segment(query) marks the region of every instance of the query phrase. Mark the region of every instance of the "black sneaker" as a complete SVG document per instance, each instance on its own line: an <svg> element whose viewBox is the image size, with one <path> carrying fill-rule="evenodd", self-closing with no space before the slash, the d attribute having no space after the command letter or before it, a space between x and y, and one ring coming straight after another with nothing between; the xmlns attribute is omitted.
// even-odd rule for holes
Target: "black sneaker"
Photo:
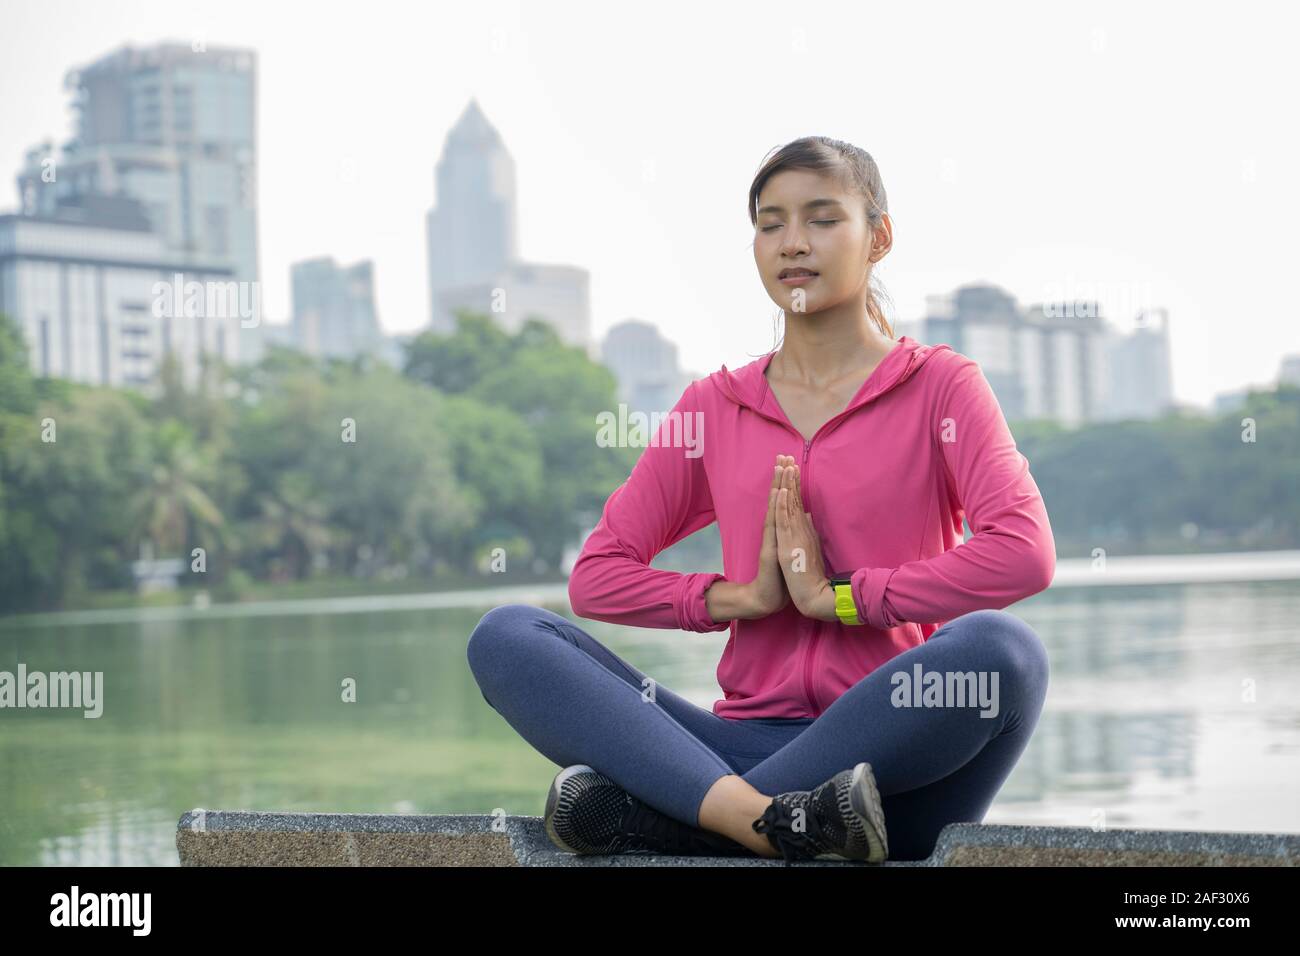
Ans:
<svg viewBox="0 0 1300 956"><path fill-rule="evenodd" d="M794 860L857 860L875 863L884 862L888 852L883 810L870 765L862 761L852 769L843 771L811 791L797 791L778 794L753 826L755 832L763 833L787 862Z"/></svg>
<svg viewBox="0 0 1300 956"><path fill-rule="evenodd" d="M609 778L586 765L573 765L561 771L553 781L546 803L544 821L547 835L558 848L574 854L656 854L702 856L758 856L745 846L722 835L691 826L666 815L633 796Z"/></svg>

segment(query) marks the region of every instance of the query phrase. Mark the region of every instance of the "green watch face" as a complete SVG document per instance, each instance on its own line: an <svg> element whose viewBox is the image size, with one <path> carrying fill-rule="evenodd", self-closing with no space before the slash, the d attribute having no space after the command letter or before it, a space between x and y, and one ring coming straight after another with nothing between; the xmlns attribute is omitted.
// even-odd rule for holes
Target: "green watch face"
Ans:
<svg viewBox="0 0 1300 956"><path fill-rule="evenodd" d="M851 575L841 574L830 575L828 579L832 586L845 585L851 584Z"/></svg>

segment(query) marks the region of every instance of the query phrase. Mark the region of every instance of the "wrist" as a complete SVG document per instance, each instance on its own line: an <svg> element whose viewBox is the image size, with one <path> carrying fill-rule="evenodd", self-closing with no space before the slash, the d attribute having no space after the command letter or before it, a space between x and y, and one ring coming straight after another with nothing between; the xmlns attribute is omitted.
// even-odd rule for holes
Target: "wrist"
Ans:
<svg viewBox="0 0 1300 956"><path fill-rule="evenodd" d="M816 580L809 580L811 576L806 572L801 572L799 577L793 582L795 586L789 588L792 600L802 616L813 619L824 620L834 620L834 598L827 580L824 576L818 576ZM826 598L829 592L830 598Z"/></svg>
<svg viewBox="0 0 1300 956"><path fill-rule="evenodd" d="M857 626L864 623L853 595L852 584L852 571L842 573L832 573L828 576L826 600L828 604L829 619L851 626Z"/></svg>
<svg viewBox="0 0 1300 956"><path fill-rule="evenodd" d="M836 589L828 579L822 598L823 602L822 608L823 612L823 620L834 622L845 623L841 617L838 610L837 605L838 594Z"/></svg>
<svg viewBox="0 0 1300 956"><path fill-rule="evenodd" d="M828 578L823 577L811 591L807 601L808 607L806 616L822 621L834 622L839 620L835 607L836 596L835 591Z"/></svg>
<svg viewBox="0 0 1300 956"><path fill-rule="evenodd" d="M769 604L764 598L764 591L759 587L759 583L756 579L741 586L740 599L743 609L741 616L745 619L753 620L768 616L777 609Z"/></svg>
<svg viewBox="0 0 1300 956"><path fill-rule="evenodd" d="M742 620L765 616L766 612L760 613L758 609L758 598L753 584L720 579L708 588L705 594L710 616L718 623L738 619Z"/></svg>

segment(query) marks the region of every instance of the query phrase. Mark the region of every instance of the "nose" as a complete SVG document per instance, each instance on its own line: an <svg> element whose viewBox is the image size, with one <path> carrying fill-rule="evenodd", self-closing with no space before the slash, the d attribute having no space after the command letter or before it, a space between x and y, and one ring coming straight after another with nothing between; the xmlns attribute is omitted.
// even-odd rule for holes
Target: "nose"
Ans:
<svg viewBox="0 0 1300 956"><path fill-rule="evenodd" d="M808 247L803 229L797 224L793 224L784 231L781 247L781 254L786 257L792 257L802 254L806 254Z"/></svg>

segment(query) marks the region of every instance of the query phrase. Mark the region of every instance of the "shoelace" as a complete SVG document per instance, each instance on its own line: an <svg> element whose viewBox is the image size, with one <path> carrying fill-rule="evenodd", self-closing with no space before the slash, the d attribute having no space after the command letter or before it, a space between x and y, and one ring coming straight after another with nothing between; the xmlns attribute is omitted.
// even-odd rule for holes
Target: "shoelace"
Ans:
<svg viewBox="0 0 1300 956"><path fill-rule="evenodd" d="M794 829L794 808L778 797L773 799L760 818L754 822L753 827L756 832L766 834L780 852L785 861L812 859L828 850L825 833L810 799L801 799L798 805L804 808L804 828L801 832Z"/></svg>
<svg viewBox="0 0 1300 956"><path fill-rule="evenodd" d="M747 855L751 852L745 847L720 835L710 833L682 823L633 798L632 808L620 828L620 834L613 839L621 852L646 852L709 856L724 856Z"/></svg>

